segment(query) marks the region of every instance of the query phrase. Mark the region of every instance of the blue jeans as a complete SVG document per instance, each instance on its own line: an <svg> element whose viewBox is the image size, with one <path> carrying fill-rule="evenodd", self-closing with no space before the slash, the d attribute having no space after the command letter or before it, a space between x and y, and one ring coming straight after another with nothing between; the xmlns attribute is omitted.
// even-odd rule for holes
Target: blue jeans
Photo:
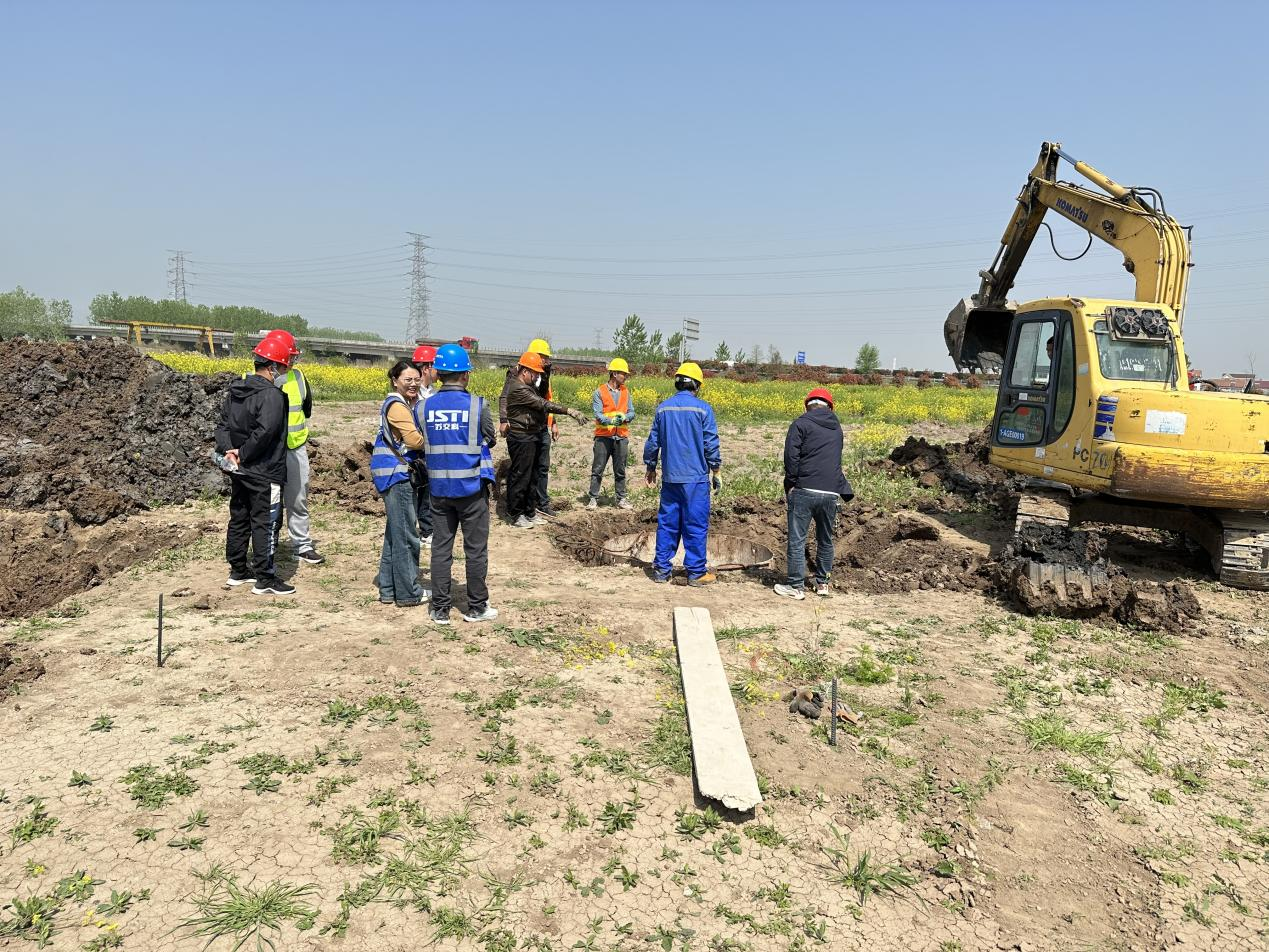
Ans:
<svg viewBox="0 0 1269 952"><path fill-rule="evenodd" d="M816 530L815 580L817 584L827 584L830 578L834 552L833 536L839 495L819 493L794 488L787 495L787 560L788 586L802 591L806 580L806 556L808 529L813 518Z"/></svg>
<svg viewBox="0 0 1269 952"><path fill-rule="evenodd" d="M417 604L423 599L423 589L419 582L420 538L418 534L414 489L407 479L392 485L382 496L385 506L386 520L379 571L376 579L381 601L393 601L400 604Z"/></svg>
<svg viewBox="0 0 1269 952"><path fill-rule="evenodd" d="M548 487L549 483L550 459L553 440L548 428L537 435L539 447L532 476L533 490L538 510L547 511L551 509L551 504ZM533 515L532 509L529 514Z"/></svg>
<svg viewBox="0 0 1269 952"><path fill-rule="evenodd" d="M654 569L659 575L666 576L671 572L671 563L681 541L684 548L684 564L690 578L697 578L707 572L707 556L706 552L710 510L710 486L708 480L696 483L662 483L658 516Z"/></svg>

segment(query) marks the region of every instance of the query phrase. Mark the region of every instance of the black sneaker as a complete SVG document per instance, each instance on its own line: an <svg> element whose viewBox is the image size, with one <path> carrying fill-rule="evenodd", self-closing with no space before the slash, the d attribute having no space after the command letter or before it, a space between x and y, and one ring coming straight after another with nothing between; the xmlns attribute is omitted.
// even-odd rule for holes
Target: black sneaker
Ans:
<svg viewBox="0 0 1269 952"><path fill-rule="evenodd" d="M327 559L314 548L296 554L296 558L309 564L316 565L323 564Z"/></svg>
<svg viewBox="0 0 1269 952"><path fill-rule="evenodd" d="M246 583L254 581L254 576L244 571L231 570L228 578L226 584L232 587L236 587Z"/></svg>
<svg viewBox="0 0 1269 952"><path fill-rule="evenodd" d="M291 595L295 593L295 587L277 577L274 578L259 580L252 589L252 594L261 595Z"/></svg>
<svg viewBox="0 0 1269 952"><path fill-rule="evenodd" d="M549 519L554 519L558 518L558 513L551 507L549 506L544 508L539 507L537 510L537 515Z"/></svg>
<svg viewBox="0 0 1269 952"><path fill-rule="evenodd" d="M439 625L451 625L450 614L450 610L438 610L430 607L429 612L429 617L432 623Z"/></svg>

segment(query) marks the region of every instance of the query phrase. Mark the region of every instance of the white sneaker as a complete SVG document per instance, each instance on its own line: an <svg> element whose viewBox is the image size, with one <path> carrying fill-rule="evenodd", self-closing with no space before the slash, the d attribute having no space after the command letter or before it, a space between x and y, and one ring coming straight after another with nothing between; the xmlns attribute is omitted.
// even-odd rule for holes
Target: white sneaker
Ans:
<svg viewBox="0 0 1269 952"><path fill-rule="evenodd" d="M514 527L519 528L533 528L537 525L534 521L521 514L513 524Z"/></svg>
<svg viewBox="0 0 1269 952"><path fill-rule="evenodd" d="M490 621L498 617L498 611L492 607L486 606L483 612L478 614L469 612L461 614L464 621L474 623L479 622Z"/></svg>
<svg viewBox="0 0 1269 952"><path fill-rule="evenodd" d="M805 597L804 591L785 584L776 584L773 590L778 595L796 600L803 600Z"/></svg>
<svg viewBox="0 0 1269 952"><path fill-rule="evenodd" d="M624 497L617 500L616 507L623 510L631 510L635 507Z"/></svg>
<svg viewBox="0 0 1269 952"><path fill-rule="evenodd" d="M593 497L588 497L588 500L585 506L586 510L597 510L599 506L597 498Z"/></svg>

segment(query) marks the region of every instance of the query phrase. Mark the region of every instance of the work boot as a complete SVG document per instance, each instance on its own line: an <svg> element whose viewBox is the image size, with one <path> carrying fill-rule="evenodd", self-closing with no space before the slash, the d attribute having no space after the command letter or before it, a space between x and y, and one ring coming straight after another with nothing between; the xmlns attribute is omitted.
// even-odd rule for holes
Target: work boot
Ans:
<svg viewBox="0 0 1269 952"><path fill-rule="evenodd" d="M803 589L784 584L776 584L773 589L775 594L796 600L802 600L805 598Z"/></svg>
<svg viewBox="0 0 1269 952"><path fill-rule="evenodd" d="M617 500L616 507L623 510L630 510L634 508L630 502L626 498L622 497Z"/></svg>
<svg viewBox="0 0 1269 952"><path fill-rule="evenodd" d="M687 584L692 587L703 587L712 584L716 581L716 574L707 572L699 576L692 578L690 577Z"/></svg>
<svg viewBox="0 0 1269 952"><path fill-rule="evenodd" d="M590 496L585 506L586 510L597 510L599 506L597 497Z"/></svg>
<svg viewBox="0 0 1269 952"><path fill-rule="evenodd" d="M649 572L651 578L654 583L661 584L665 584L671 582L671 572L669 571L662 573L653 568Z"/></svg>

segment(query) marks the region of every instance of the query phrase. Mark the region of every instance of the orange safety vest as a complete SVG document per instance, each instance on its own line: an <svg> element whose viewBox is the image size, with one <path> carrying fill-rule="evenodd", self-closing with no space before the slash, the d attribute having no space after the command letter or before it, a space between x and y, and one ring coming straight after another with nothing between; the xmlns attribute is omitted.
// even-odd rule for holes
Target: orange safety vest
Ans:
<svg viewBox="0 0 1269 952"><path fill-rule="evenodd" d="M625 414L629 412L630 401L628 389L622 385L620 389L617 401L614 405L611 389L606 384L598 388L602 404L603 416L609 417L618 413ZM596 425L594 433L596 437L612 437L629 438L629 427L625 425L616 426Z"/></svg>

